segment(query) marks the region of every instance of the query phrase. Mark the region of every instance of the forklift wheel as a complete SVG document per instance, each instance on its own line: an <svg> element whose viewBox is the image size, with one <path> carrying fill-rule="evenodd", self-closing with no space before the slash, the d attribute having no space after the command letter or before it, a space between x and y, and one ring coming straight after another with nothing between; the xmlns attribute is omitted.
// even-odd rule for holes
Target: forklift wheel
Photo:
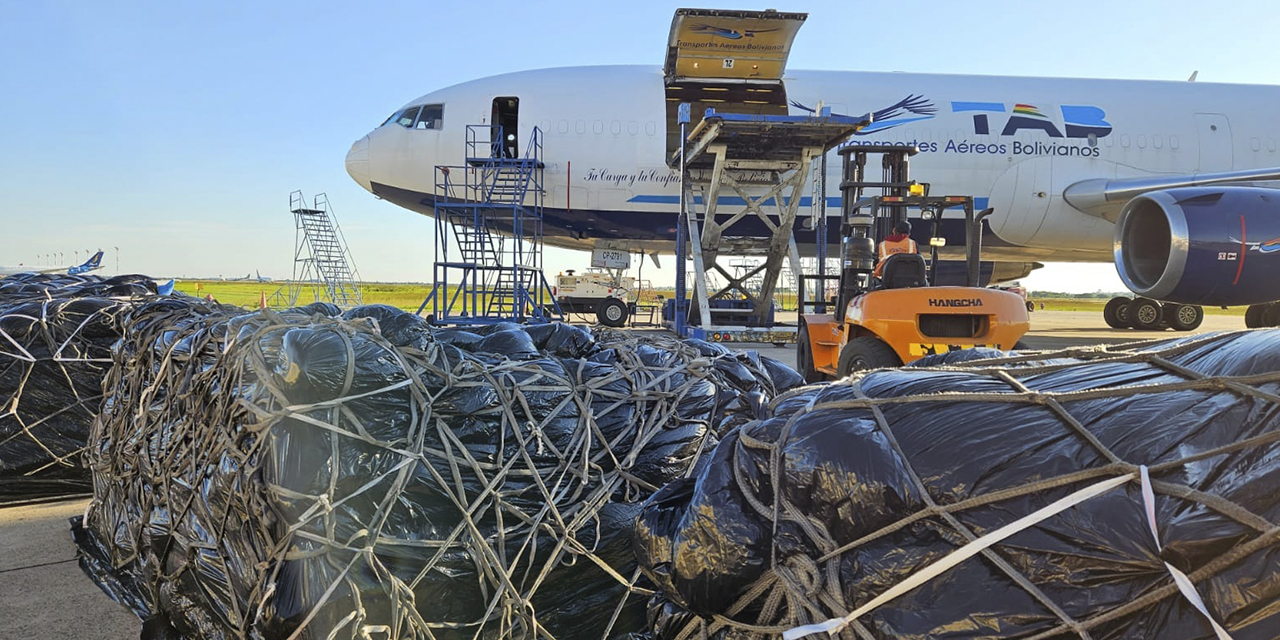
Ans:
<svg viewBox="0 0 1280 640"><path fill-rule="evenodd" d="M872 336L862 336L849 341L841 351L839 359L838 371L841 377L845 377L855 371L880 368L901 366L902 362L892 348L879 338Z"/></svg>
<svg viewBox="0 0 1280 640"><path fill-rule="evenodd" d="M623 301L616 298L606 298L599 303L596 310L598 321L605 326L616 328L623 327L625 324L629 314L627 305Z"/></svg>
<svg viewBox="0 0 1280 640"><path fill-rule="evenodd" d="M826 375L816 370L813 359L812 346L809 339L807 324L801 322L797 335L797 367L806 383L814 383L823 381L827 379Z"/></svg>

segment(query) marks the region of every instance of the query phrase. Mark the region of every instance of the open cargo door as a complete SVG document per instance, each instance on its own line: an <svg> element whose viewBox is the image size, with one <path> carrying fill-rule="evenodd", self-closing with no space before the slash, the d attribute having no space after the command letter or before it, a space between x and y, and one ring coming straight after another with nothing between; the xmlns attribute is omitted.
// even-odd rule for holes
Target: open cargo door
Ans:
<svg viewBox="0 0 1280 640"><path fill-rule="evenodd" d="M695 123L709 107L722 112L762 115L785 115L789 112L782 78L794 38L807 17L806 13L783 13L771 10L759 11L692 9L676 9L671 27L664 69L667 111L667 146L668 156L679 146L678 105L683 102L691 103Z"/></svg>
<svg viewBox="0 0 1280 640"><path fill-rule="evenodd" d="M758 11L690 9L676 9L671 28L664 71L668 83L684 80L731 80L776 83L781 81L794 37L807 17L806 13L782 13L772 10Z"/></svg>

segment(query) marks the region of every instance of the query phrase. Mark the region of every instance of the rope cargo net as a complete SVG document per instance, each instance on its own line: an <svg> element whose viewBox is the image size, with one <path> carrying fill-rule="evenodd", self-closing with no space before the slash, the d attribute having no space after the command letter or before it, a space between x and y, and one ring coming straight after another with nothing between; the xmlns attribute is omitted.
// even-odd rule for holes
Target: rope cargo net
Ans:
<svg viewBox="0 0 1280 640"><path fill-rule="evenodd" d="M154 283L142 276L123 276L106 280L93 276L22 274L0 279L0 505L89 493L92 484L80 457L102 397L101 382L111 364L110 346L119 338L123 313L137 300L156 294Z"/></svg>
<svg viewBox="0 0 1280 640"><path fill-rule="evenodd" d="M652 637L665 639L778 637L905 638L1207 638L1280 638L1280 417L1280 332L1261 330L1037 354L968 353L930 358L924 366L862 373L832 384L791 390L772 402L768 417L725 437L699 476L674 482L649 499L638 523L636 550L643 573L658 587L649 607Z"/></svg>
<svg viewBox="0 0 1280 640"><path fill-rule="evenodd" d="M647 597L631 548L632 525L644 500L668 482L702 468L719 435L751 420L781 390L800 383L798 374L776 361L704 343L551 324L526 328L506 323L476 331L431 328L415 316L375 305L346 312L320 304L299 310L232 315L186 301L166 300L135 307L104 386L108 395L86 456L94 478L94 496L76 536L84 570L145 620L144 638L170 633L213 638L605 638L643 628Z"/></svg>

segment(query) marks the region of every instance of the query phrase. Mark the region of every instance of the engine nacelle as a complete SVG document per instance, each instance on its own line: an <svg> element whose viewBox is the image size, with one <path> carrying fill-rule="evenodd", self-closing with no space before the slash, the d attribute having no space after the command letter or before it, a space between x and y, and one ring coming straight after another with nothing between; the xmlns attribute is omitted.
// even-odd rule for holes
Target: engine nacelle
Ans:
<svg viewBox="0 0 1280 640"><path fill-rule="evenodd" d="M1280 190L1251 187L1229 186L1163 189L1136 196L1125 205L1117 221L1114 243L1115 264L1125 285L1136 294L1161 301L1217 306L1256 304L1280 299Z"/></svg>

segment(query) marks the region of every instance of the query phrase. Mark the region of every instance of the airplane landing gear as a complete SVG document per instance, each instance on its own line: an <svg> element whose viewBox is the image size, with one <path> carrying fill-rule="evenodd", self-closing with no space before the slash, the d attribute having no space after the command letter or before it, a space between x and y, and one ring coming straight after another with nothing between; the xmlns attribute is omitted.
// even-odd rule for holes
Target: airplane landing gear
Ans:
<svg viewBox="0 0 1280 640"><path fill-rule="evenodd" d="M1280 327L1280 303L1267 303L1261 304L1250 305L1247 310L1245 316L1245 323L1247 328Z"/></svg>
<svg viewBox="0 0 1280 640"><path fill-rule="evenodd" d="M1190 331L1197 328L1202 324L1204 317L1203 307L1196 305L1170 305L1166 304L1164 308L1166 316L1171 327L1178 331Z"/></svg>
<svg viewBox="0 0 1280 640"><path fill-rule="evenodd" d="M1128 316L1128 305L1131 300L1125 297L1114 297L1106 303L1103 312L1103 317L1107 325L1117 329L1132 328Z"/></svg>
<svg viewBox="0 0 1280 640"><path fill-rule="evenodd" d="M1204 312L1202 306L1171 303L1162 303L1146 298L1131 299L1126 297L1115 297L1108 301L1103 310L1103 317L1108 326L1119 329L1126 328L1133 328L1145 330L1160 330L1172 328L1178 331L1190 331L1199 327L1203 321ZM1258 322L1263 322L1264 310L1254 310L1252 306L1250 311ZM1256 326L1280 326L1280 305L1276 305L1274 313L1276 324ZM1251 316L1246 314L1246 326L1255 326L1248 323Z"/></svg>
<svg viewBox="0 0 1280 640"><path fill-rule="evenodd" d="M1161 304L1153 300L1145 298L1138 298L1127 304L1128 316L1134 328L1145 330L1159 330L1163 328L1163 309Z"/></svg>
<svg viewBox="0 0 1280 640"><path fill-rule="evenodd" d="M1245 323L1247 328L1260 328L1264 326L1262 318L1263 314L1271 304L1255 304L1248 307L1245 314Z"/></svg>

